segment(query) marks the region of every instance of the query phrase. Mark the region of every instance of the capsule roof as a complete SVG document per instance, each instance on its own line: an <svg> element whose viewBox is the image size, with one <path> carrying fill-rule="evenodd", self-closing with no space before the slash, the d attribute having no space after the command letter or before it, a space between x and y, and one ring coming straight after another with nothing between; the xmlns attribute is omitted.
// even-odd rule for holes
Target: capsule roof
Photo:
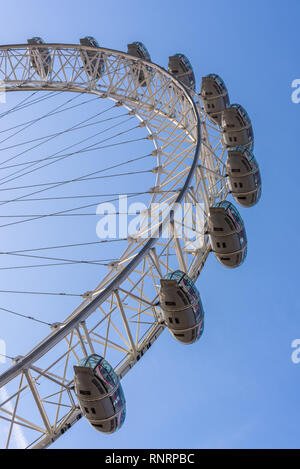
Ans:
<svg viewBox="0 0 300 469"><path fill-rule="evenodd" d="M226 200L223 201L219 202L218 202L213 206L216 208L221 208L225 209L226 213L234 219L240 226L244 225L243 219L242 218L235 206L230 202Z"/></svg>
<svg viewBox="0 0 300 469"><path fill-rule="evenodd" d="M251 124L251 120L247 112L242 105L238 104L232 104L228 109L232 108L238 110L240 113L249 124Z"/></svg>
<svg viewBox="0 0 300 469"><path fill-rule="evenodd" d="M126 413L126 404L124 395L119 378L109 363L102 357L96 354L93 354L79 361L78 365L74 367L75 378L74 379L75 392L78 399L83 414L95 429L105 433L112 433L121 427L124 421Z"/></svg>
<svg viewBox="0 0 300 469"><path fill-rule="evenodd" d="M193 70L192 66L189 60L184 54L181 53L177 53L173 55L176 57L179 57L182 61L189 69Z"/></svg>
<svg viewBox="0 0 300 469"><path fill-rule="evenodd" d="M150 53L149 52L145 45L141 42L138 41L134 41L133 44L137 46L140 51L141 51L143 55L145 60L151 61Z"/></svg>
<svg viewBox="0 0 300 469"><path fill-rule="evenodd" d="M100 356L96 354L93 354L89 356L82 359L78 362L78 366L87 367L94 369L101 360L103 360L104 359Z"/></svg>
<svg viewBox="0 0 300 469"><path fill-rule="evenodd" d="M166 325L174 337L180 342L186 344L192 344L201 337L204 329L204 312L199 292L194 283L187 274L179 270L166 274L165 279L161 279L160 302L164 318Z"/></svg>
<svg viewBox="0 0 300 469"><path fill-rule="evenodd" d="M170 57L169 58L169 64L170 66L170 61L175 58L179 59L179 60L183 65L186 69L185 77L181 78L179 73L178 75L178 79L184 83L186 78L189 82L188 86L195 90L195 84L196 82L194 73L193 68L189 60L184 54L180 53L177 53ZM171 71L169 66L169 70L172 74L172 69Z"/></svg>
<svg viewBox="0 0 300 469"><path fill-rule="evenodd" d="M166 275L165 279L172 280L176 280L179 285L183 285L192 303L193 302L198 301L200 300L200 296L199 292L194 283L187 274L179 270L173 272Z"/></svg>
<svg viewBox="0 0 300 469"><path fill-rule="evenodd" d="M228 92L227 88L223 79L218 75L214 73L212 73L207 75L203 78L210 78L214 80L224 91Z"/></svg>
<svg viewBox="0 0 300 469"><path fill-rule="evenodd" d="M29 42L31 41L34 42L38 44L45 44L45 41L40 37L34 37L30 39L28 39L28 43Z"/></svg>
<svg viewBox="0 0 300 469"><path fill-rule="evenodd" d="M248 148L244 146L239 146L235 147L230 147L228 150L228 154L230 154L235 153L233 152L239 153L245 156L251 165L253 169L253 170L257 170L259 167L258 163L252 151Z"/></svg>
<svg viewBox="0 0 300 469"><path fill-rule="evenodd" d="M100 47L99 44L95 38L91 36L85 36L84 38L80 39L80 43L83 45L88 45L84 43L89 42L92 47Z"/></svg>
<svg viewBox="0 0 300 469"><path fill-rule="evenodd" d="M224 265L231 268L238 267L245 260L247 253L247 237L244 223L238 211L233 204L227 201L223 201L215 204L209 211L209 224L212 249L219 261Z"/></svg>
<svg viewBox="0 0 300 469"><path fill-rule="evenodd" d="M261 179L259 166L252 152L247 148L243 146L229 148L226 163L226 170L229 181L229 187L232 194L237 203L238 203L244 207L251 207L259 201L261 194Z"/></svg>
<svg viewBox="0 0 300 469"><path fill-rule="evenodd" d="M115 385L118 383L119 379L117 375L110 364L102 357L96 354L93 354L87 357L86 357L79 362L77 366L82 367L90 368L94 371L97 369L98 372L100 372L102 378L106 380L111 385Z"/></svg>
<svg viewBox="0 0 300 469"><path fill-rule="evenodd" d="M201 315L204 315L204 312L199 292L193 281L191 279L187 274L179 270L173 272L166 275L165 279L170 280L176 280L179 286L183 288L187 295L191 304L195 308L198 310Z"/></svg>

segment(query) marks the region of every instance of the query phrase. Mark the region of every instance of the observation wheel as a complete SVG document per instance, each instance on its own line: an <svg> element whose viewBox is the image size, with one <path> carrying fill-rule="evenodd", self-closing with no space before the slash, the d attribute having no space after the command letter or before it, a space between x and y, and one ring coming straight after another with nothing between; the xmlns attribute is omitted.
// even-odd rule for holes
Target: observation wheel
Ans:
<svg viewBox="0 0 300 469"><path fill-rule="evenodd" d="M87 290L76 292L81 301L73 311L63 306L53 312L53 320L47 322L44 338L27 353L12 357L13 365L0 375L0 416L6 435L6 447L13 447L21 440L22 446L30 448L46 448L81 419L82 412L74 391L73 367L81 358L98 353L109 362L121 380L150 348L166 327L159 303L159 280L177 270L185 272L195 283L212 248L207 231L209 209L225 200L229 193L225 163L227 152L221 126L205 112L201 97L165 69L149 61L118 51L85 45L31 44L0 46L0 76L6 92L26 92L29 97L19 103L12 112L54 94L90 97L98 104L105 102L114 110L121 110L147 148L146 153L135 158L126 152L126 163L141 159L153 183L143 188L147 198L147 208L140 211L138 227L122 239L125 246L116 259L106 262L104 275L100 278L96 270L92 271L95 281ZM68 149L55 155L26 161L24 165L14 169L12 162L6 164L12 172L6 176L5 183L13 184L14 177L34 175L34 187L26 188L29 184L23 184L25 192L8 202L25 199L48 187L55 188L63 183L58 176L54 182L39 185L38 170L63 158L70 160L79 150ZM30 217L42 222L46 217L53 219L76 209L53 209L46 214L35 214ZM83 171L81 176L70 176L68 183L100 176L100 169ZM104 137L99 141L87 144L79 151L99 151L99 146L111 144ZM124 163L112 164L104 158L105 170L111 168L119 174ZM17 312L31 320L43 321L42 314L34 317L23 311ZM115 128L119 137L127 142L126 130ZM101 247L105 248L107 240L98 240ZM127 175L134 174L135 167L131 166ZM110 192L117 193L116 182ZM16 249L5 253L18 254ZM3 123L9 113L3 113ZM124 153L124 147L118 147L118 151ZM32 248L29 255L37 255ZM87 201L80 208L89 206ZM60 262L67 259L58 256Z"/></svg>

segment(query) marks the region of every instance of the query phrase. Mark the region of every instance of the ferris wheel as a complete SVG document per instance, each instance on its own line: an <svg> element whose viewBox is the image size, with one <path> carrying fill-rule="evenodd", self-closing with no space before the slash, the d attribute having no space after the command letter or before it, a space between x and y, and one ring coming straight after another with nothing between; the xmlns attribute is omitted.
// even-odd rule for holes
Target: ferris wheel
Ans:
<svg viewBox="0 0 300 469"><path fill-rule="evenodd" d="M77 294L82 300L74 309L60 309L59 318L47 323L50 332L27 353L12 358L13 364L0 377L0 417L6 433L6 448L14 446L14 433L22 432L25 448L47 448L84 416L100 432L112 433L124 423L126 390L121 388L121 380L146 353L164 330L168 329L176 340L184 344L193 344L204 332L204 310L195 284L210 252L214 253L222 265L236 268L244 261L247 251L247 239L244 223L235 205L226 199L231 197L242 206L250 207L259 200L261 189L259 168L252 151L254 139L250 118L242 106L230 103L227 89L222 79L214 73L203 78L200 93L196 93L196 81L191 64L183 54L176 54L169 59L168 71L153 63L145 46L139 42L128 45L128 53L102 48L92 36L80 39L80 45L60 44L46 44L39 38L30 39L27 44L0 46L0 76L6 92L22 91L27 97L9 111L0 114L4 121L12 112L31 110L30 106L57 95L91 96L97 106L110 100L111 106L96 114L109 113L109 129L118 132L78 150L71 145L56 154L16 164L12 162L21 152L6 160L5 167L11 171L2 181L11 185L21 177L33 177L33 184L18 185L24 192L8 201L32 200L43 191L69 186L75 182L92 181L101 185L109 170L115 170L127 164L134 164L121 175L147 174L147 179L140 177L139 182L148 186L135 193L146 196L147 206L138 213L139 219L135 229L122 238L122 248L116 257L105 262L105 275L94 274L95 281L88 290ZM104 157L105 168L86 172L42 184L39 179L39 169L64 160L77 167L73 156L90 151L93 157L100 148L119 144L117 151L127 155L120 145L136 140L147 146L146 154L111 165ZM45 214L28 215L26 220L54 220L73 213L79 208L57 208ZM114 137L124 137L133 127L121 131L115 123L120 116L110 114L120 111L134 125L135 138L115 143ZM85 116L84 120L67 129L47 136L43 141L61 137L95 122ZM58 107L43 116L24 123L16 132L26 129L37 121L62 111ZM72 260L47 256L39 258L73 265ZM18 315L37 322L43 320L21 311ZM23 255L36 256L40 249L22 250ZM59 192L51 201L70 197ZM68 239L56 248L71 247ZM41 136L31 140L36 146L41 143ZM14 249L5 254L20 255L21 251ZM110 242L106 239L96 242L104 247ZM86 203L80 209L97 205ZM112 196L118 192L114 183ZM101 265L99 260L90 263ZM72 197L77 197L75 188Z"/></svg>

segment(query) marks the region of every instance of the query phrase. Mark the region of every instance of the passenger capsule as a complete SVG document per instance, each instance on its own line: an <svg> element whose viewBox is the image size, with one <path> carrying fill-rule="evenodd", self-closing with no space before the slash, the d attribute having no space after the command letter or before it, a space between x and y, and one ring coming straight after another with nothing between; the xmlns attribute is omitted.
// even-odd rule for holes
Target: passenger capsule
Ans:
<svg viewBox="0 0 300 469"><path fill-rule="evenodd" d="M45 79L48 75L50 71L52 59L51 58L51 54L49 48L39 47L34 48L29 48L29 52L31 64L35 71L37 72L41 79ZM44 41L39 37L35 37L27 40L28 44L32 45L37 45L44 44Z"/></svg>
<svg viewBox="0 0 300 469"><path fill-rule="evenodd" d="M96 51L95 52L88 50L80 52L81 58L85 68L88 74L91 78L98 79L102 76L105 70L105 65L103 55ZM100 47L96 39L90 36L87 36L79 40L81 45L91 47L98 48Z"/></svg>
<svg viewBox="0 0 300 469"><path fill-rule="evenodd" d="M128 54L141 59L144 60L151 62L151 58L149 53L145 45L141 42L137 41L127 45L128 49L127 52ZM133 68L133 74L137 76L140 85L144 87L147 85L147 81L143 70L139 69L138 65L134 67ZM154 74L151 68L152 67L147 67L147 69L150 75Z"/></svg>
<svg viewBox="0 0 300 469"><path fill-rule="evenodd" d="M196 84L194 72L190 62L186 56L180 53L170 57L169 56L168 71L181 81L183 85L195 91L195 84Z"/></svg>
<svg viewBox="0 0 300 469"><path fill-rule="evenodd" d="M217 258L224 266L233 268L240 266L246 257L247 251L247 240L246 233L243 221L239 213L232 203L226 201L222 201L209 209L208 226L209 234L213 252L214 252Z"/></svg>
<svg viewBox="0 0 300 469"><path fill-rule="evenodd" d="M77 366L74 366L74 378L75 392L78 399L82 413L96 430L106 433L112 433L121 427L125 419L126 411L126 404L122 388L118 377L109 363L99 355L94 354L80 361Z"/></svg>
<svg viewBox="0 0 300 469"><path fill-rule="evenodd" d="M202 335L204 328L204 312L199 293L192 280L183 272L179 270L169 274L165 278L160 281L161 285L159 297L165 323L172 334L177 340L185 344L191 344L197 341Z"/></svg>
<svg viewBox="0 0 300 469"><path fill-rule="evenodd" d="M235 147L229 149L226 164L226 170L229 181L229 185L232 195L237 202L244 207L251 207L257 203L261 195L261 178L258 164L253 154L246 147Z"/></svg>
<svg viewBox="0 0 300 469"><path fill-rule="evenodd" d="M251 151L253 150L254 142L254 138L252 126L251 121L246 111L241 105L237 104L233 104L227 108L222 112L222 116L221 123L223 130L223 137L225 145L229 147L245 146Z"/></svg>
<svg viewBox="0 0 300 469"><path fill-rule="evenodd" d="M221 123L222 111L228 107L230 103L229 98L228 91L224 82L221 77L216 74L210 74L202 78L201 91L201 96L204 109L206 113L220 125Z"/></svg>

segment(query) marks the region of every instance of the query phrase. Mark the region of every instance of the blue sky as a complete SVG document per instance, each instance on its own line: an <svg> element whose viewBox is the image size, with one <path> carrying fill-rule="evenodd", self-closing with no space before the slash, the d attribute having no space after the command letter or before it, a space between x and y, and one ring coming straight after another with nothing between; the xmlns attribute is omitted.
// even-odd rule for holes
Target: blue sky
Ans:
<svg viewBox="0 0 300 469"><path fill-rule="evenodd" d="M177 52L185 53L193 65L199 89L201 77L212 72L220 74L228 86L231 102L241 103L247 110L252 120L255 134L255 155L260 165L263 183L263 193L260 203L254 209L240 209L245 222L249 241L247 261L237 270L227 270L210 257L197 283L206 312L204 336L195 346L185 347L176 342L166 331L143 359L124 379L123 386L127 401L127 417L124 427L114 435L106 436L96 432L83 420L52 447L59 448L280 448L299 447L299 400L300 366L291 362L291 342L300 335L298 284L299 245L299 138L300 106L291 102L292 81L300 77L298 41L300 3L295 1L203 1L154 0L148 3L133 0L108 2L100 1L66 1L36 2L2 2L2 15L4 19L0 33L0 44L25 43L28 37L42 36L46 42L77 43L82 36L93 35L103 47L125 50L128 43L137 40L145 43L154 62L166 67L170 55ZM30 339L34 339L34 333L28 328Z"/></svg>

